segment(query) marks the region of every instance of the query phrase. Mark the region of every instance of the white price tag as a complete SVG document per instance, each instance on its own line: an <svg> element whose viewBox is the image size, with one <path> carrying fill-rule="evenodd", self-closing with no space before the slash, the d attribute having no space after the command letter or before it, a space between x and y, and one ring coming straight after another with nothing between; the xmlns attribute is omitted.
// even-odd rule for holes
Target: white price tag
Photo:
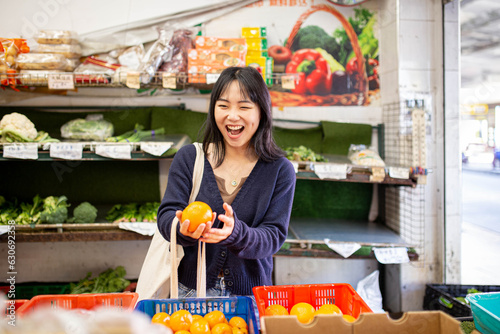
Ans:
<svg viewBox="0 0 500 334"><path fill-rule="evenodd" d="M375 256L378 261L383 264L395 264L406 263L410 261L407 252L407 248L403 247L387 247L385 248L373 248Z"/></svg>
<svg viewBox="0 0 500 334"><path fill-rule="evenodd" d="M393 178L404 179L408 179L409 177L409 168L390 167L389 170L389 176Z"/></svg>
<svg viewBox="0 0 500 334"><path fill-rule="evenodd" d="M214 84L218 79L220 75L219 73L207 73L206 76L206 83L209 84Z"/></svg>
<svg viewBox="0 0 500 334"><path fill-rule="evenodd" d="M95 154L105 157L117 159L131 159L131 154L132 146L129 144L97 144L96 147Z"/></svg>
<svg viewBox="0 0 500 334"><path fill-rule="evenodd" d="M3 157L6 158L29 159L35 160L38 159L38 143L7 143L9 144L4 144L3 149Z"/></svg>
<svg viewBox="0 0 500 334"><path fill-rule="evenodd" d="M157 223L143 222L120 222L119 224L119 228L122 229L132 231L140 234L149 236L153 236L157 227Z"/></svg>
<svg viewBox="0 0 500 334"><path fill-rule="evenodd" d="M299 169L299 163L296 161L291 161L292 164L294 168L296 174L298 173Z"/></svg>
<svg viewBox="0 0 500 334"><path fill-rule="evenodd" d="M295 80L294 76L282 76L281 79L281 85L283 89L295 89Z"/></svg>
<svg viewBox="0 0 500 334"><path fill-rule="evenodd" d="M163 73L162 78L162 84L163 88L172 89L176 89L177 87L177 81L176 74L174 73Z"/></svg>
<svg viewBox="0 0 500 334"><path fill-rule="evenodd" d="M130 88L136 89L140 89L140 73L138 72L129 72L127 73L126 82L126 86Z"/></svg>
<svg viewBox="0 0 500 334"><path fill-rule="evenodd" d="M51 143L50 148L50 158L57 158L69 160L81 160L82 158L83 147L84 147L83 143Z"/></svg>
<svg viewBox="0 0 500 334"><path fill-rule="evenodd" d="M322 179L328 178L329 179L346 179L347 177L347 165L345 164L331 164L324 163L320 164L314 164L314 171L316 175Z"/></svg>
<svg viewBox="0 0 500 334"><path fill-rule="evenodd" d="M48 88L51 89L60 90L64 90L68 89L71 90L75 88L74 85L74 81L73 74L69 73L62 74L58 73L51 73L49 74L48 75Z"/></svg>
<svg viewBox="0 0 500 334"><path fill-rule="evenodd" d="M150 142L142 142L140 145L141 150L152 155L159 156L160 156L168 150L172 145L172 143L168 143Z"/></svg>
<svg viewBox="0 0 500 334"><path fill-rule="evenodd" d="M332 242L331 243L329 239L324 239L325 244L331 249L333 250L345 258L347 258L353 254L362 247L359 243L351 242L353 243L341 242Z"/></svg>

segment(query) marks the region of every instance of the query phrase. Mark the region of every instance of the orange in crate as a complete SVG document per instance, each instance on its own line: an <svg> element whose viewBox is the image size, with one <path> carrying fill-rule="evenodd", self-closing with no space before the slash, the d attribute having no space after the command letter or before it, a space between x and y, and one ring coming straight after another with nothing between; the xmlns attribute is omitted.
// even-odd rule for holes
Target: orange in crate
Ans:
<svg viewBox="0 0 500 334"><path fill-rule="evenodd" d="M351 315L356 318L362 313L371 313L373 312L366 303L357 293L350 284L340 283L334 283L330 284L317 284L295 285L259 286L253 288L253 293L255 297L260 317L265 316L265 310L268 305L279 304L286 308L289 312L294 305L300 302L310 303L316 311L324 304L334 304L339 307L343 314Z"/></svg>
<svg viewBox="0 0 500 334"><path fill-rule="evenodd" d="M55 309L82 309L91 310L98 307L111 308L116 308L122 310L133 310L138 299L138 293L124 292L122 293L81 294L55 295L41 295L33 297L30 301L26 303L17 310L17 314L21 316L28 313L43 307L49 307Z"/></svg>

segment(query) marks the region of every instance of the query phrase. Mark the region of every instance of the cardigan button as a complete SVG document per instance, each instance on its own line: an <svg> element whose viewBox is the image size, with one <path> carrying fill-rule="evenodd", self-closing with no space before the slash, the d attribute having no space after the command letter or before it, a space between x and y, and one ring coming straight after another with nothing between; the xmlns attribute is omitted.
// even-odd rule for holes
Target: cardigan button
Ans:
<svg viewBox="0 0 500 334"><path fill-rule="evenodd" d="M228 281L227 284L229 287L233 286L233 282L232 281Z"/></svg>
<svg viewBox="0 0 500 334"><path fill-rule="evenodd" d="M230 271L229 269L225 269L224 272L225 275L229 275Z"/></svg>
<svg viewBox="0 0 500 334"><path fill-rule="evenodd" d="M220 257L225 257L226 256L226 252L224 251L222 251L220 255L222 256Z"/></svg>

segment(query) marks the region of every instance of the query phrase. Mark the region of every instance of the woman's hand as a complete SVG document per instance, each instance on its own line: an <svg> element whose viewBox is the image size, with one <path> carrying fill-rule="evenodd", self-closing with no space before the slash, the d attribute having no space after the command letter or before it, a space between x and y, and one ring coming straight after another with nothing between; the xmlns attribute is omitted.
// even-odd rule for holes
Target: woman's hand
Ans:
<svg viewBox="0 0 500 334"><path fill-rule="evenodd" d="M180 223L180 233L183 235L196 239L200 238L200 236L210 230L214 222L217 215L215 211L212 214L212 221L210 221L205 224L200 224L194 232L189 232L188 229L190 222L187 218L183 223L182 220L182 212L183 211L179 210L175 212L178 219Z"/></svg>
<svg viewBox="0 0 500 334"><path fill-rule="evenodd" d="M234 228L235 221L234 220L234 213L232 207L228 204L224 202L223 206L225 213L218 216L219 220L224 224L222 228L211 228L211 226L207 229L202 233L202 237L200 240L207 243L216 243L220 242L224 240L231 235Z"/></svg>

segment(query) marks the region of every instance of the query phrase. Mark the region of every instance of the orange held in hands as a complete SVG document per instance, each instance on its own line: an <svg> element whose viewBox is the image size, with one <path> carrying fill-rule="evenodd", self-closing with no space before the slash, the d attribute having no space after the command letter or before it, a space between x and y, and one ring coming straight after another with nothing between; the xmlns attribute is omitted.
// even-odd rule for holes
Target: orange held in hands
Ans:
<svg viewBox="0 0 500 334"><path fill-rule="evenodd" d="M200 224L204 224L208 222L208 221L212 221L212 210L209 205L200 201L196 201L191 203L183 210L181 219L182 221L189 220L190 224L188 228L188 232L194 232Z"/></svg>

